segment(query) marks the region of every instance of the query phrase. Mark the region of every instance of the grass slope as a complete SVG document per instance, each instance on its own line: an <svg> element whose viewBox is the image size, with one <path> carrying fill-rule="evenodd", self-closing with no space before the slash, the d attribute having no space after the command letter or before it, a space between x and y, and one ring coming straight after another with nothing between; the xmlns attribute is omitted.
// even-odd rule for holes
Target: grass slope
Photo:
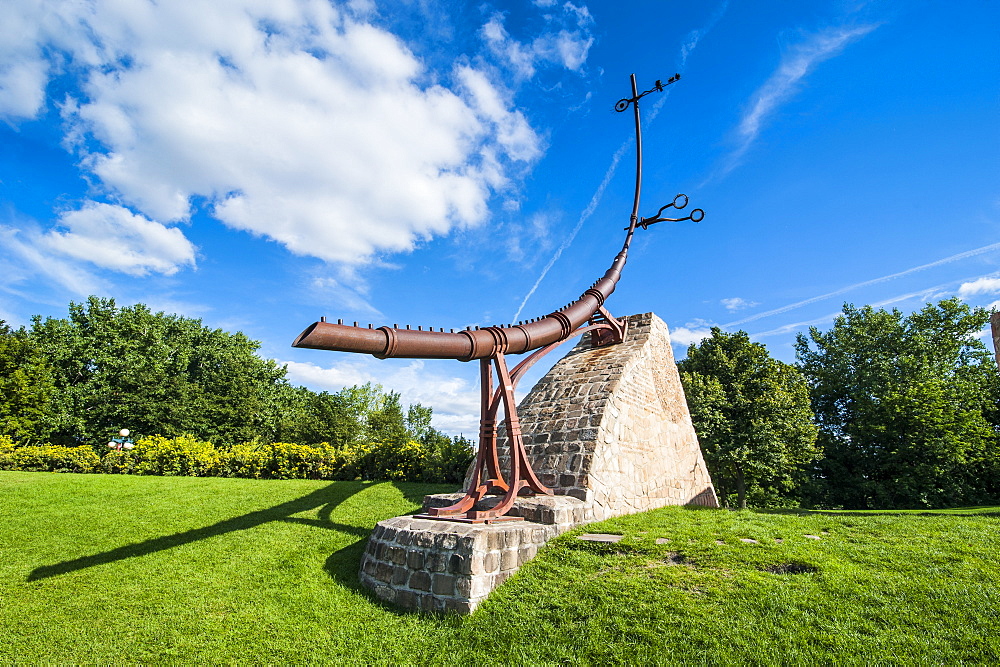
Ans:
<svg viewBox="0 0 1000 667"><path fill-rule="evenodd" d="M72 475L0 472L0 662L333 662L367 664L444 663L758 663L997 663L1000 659L1000 507L929 513L764 513L670 508L592 525L555 540L468 618L421 616L381 605L357 585L356 570L366 536L377 520L415 510L422 495L442 487L408 484ZM622 533L618 544L585 543L574 536L582 531Z"/></svg>

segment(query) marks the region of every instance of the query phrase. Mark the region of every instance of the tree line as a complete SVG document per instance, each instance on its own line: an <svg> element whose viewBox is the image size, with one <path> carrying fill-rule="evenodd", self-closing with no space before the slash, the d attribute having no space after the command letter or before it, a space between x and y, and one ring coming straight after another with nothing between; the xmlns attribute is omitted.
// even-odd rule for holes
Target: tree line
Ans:
<svg viewBox="0 0 1000 667"><path fill-rule="evenodd" d="M409 442L421 443L423 451L469 461L472 446L463 438L451 438L431 427L432 408L416 404L403 408L399 394L368 383L334 392L318 392L288 383L285 367L257 355L259 343L243 335L205 327L200 320L152 311L143 304L119 308L112 299L91 297L84 303L70 303L68 318L34 316L30 326L13 329L0 319L0 432L18 445L94 446L99 451L123 427L136 436L188 437L223 448L246 442L322 445L341 451L372 443L404 449Z"/></svg>
<svg viewBox="0 0 1000 667"><path fill-rule="evenodd" d="M678 368L712 479L725 503L731 506L797 506L853 509L932 508L1000 502L1000 377L993 356L979 337L991 314L953 298L931 304L912 314L846 304L827 332L814 327L797 336L795 365L772 359L763 345L751 342L746 332L726 333L714 327L709 338L691 346Z"/></svg>
<svg viewBox="0 0 1000 667"><path fill-rule="evenodd" d="M1000 374L980 335L991 313L948 298L912 314L847 304L827 332L814 327L797 336L795 364L780 362L744 332L726 333L715 327L707 339L691 346L678 367L707 465L724 504L731 507L930 508L1000 501ZM418 404L403 408L399 394L369 384L319 393L287 382L285 368L258 356L259 343L241 334L205 327L200 320L154 312L141 304L119 308L113 300L91 297L84 303L70 303L68 318L34 317L30 326L14 330L0 320L0 433L15 445L91 446L104 457L103 445L124 426L138 436L173 438L172 443L204 441L219 451L219 466L236 456L231 447L247 443L294 443L315 448L307 455L334 467L330 475L358 474L427 479L443 470L456 482L471 458L471 445L463 438L450 438L431 427L432 409ZM271 447L268 461L282 459L290 450ZM20 457L42 456L23 449ZM119 463L103 461L110 471Z"/></svg>

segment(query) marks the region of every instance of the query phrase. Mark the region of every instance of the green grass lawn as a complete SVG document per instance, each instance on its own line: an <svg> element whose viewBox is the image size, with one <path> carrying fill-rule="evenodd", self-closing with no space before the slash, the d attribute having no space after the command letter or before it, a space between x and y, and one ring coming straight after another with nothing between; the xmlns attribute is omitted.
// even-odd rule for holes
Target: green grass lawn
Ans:
<svg viewBox="0 0 1000 667"><path fill-rule="evenodd" d="M147 477L2 472L0 480L0 663L118 663L122 662L444 664L544 663L881 664L948 663L997 664L1000 658L1000 507L908 513L841 512L769 513L670 508L591 525L553 541L470 617L423 616L383 606L358 585L356 571L365 539L377 520L416 510L423 494L453 488L414 484ZM574 536L584 531L624 534L617 544L585 543Z"/></svg>

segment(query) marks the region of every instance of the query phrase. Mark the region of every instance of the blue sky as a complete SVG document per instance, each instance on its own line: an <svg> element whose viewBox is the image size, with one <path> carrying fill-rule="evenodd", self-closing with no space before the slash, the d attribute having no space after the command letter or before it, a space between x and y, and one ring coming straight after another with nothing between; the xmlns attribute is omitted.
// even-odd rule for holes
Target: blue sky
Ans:
<svg viewBox="0 0 1000 667"><path fill-rule="evenodd" d="M844 301L916 310L929 301L957 295L974 305L992 306L1000 294L1000 4L979 0L951 2L559 2L551 0L469 3L283 0L186 3L10 0L0 33L0 318L19 326L35 314L65 316L67 303L94 294L188 316L262 341L261 353L288 364L290 380L320 391L372 380L435 409L436 426L453 433L476 433L478 396L475 364L372 358L289 348L297 333L317 319L453 328L504 323L545 314L580 295L612 262L630 211L634 160L631 117L613 112L634 71L643 89L678 72L681 82L643 100L645 166L642 214L650 215L681 191L706 212L704 222L657 225L638 233L626 272L608 307L616 315L654 311L669 324L678 356L712 326L746 330L779 358L792 362L795 332L828 327ZM525 389L546 370L540 367L523 382Z"/></svg>

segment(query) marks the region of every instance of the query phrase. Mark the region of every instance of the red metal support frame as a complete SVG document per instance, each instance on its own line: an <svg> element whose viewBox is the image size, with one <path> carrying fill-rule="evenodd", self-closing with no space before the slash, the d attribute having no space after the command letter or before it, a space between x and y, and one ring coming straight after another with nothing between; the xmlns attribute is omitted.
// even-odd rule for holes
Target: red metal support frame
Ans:
<svg viewBox="0 0 1000 667"><path fill-rule="evenodd" d="M487 522L517 519L506 516L519 494L551 494L533 471L527 457L514 397L514 388L527 370L550 351L570 338L590 331L594 347L622 343L627 332L627 320L616 320L603 306L615 290L625 266L631 241L637 227L645 229L658 222L700 221L705 213L696 208L685 218L666 218L661 216L667 208L684 209L689 199L681 194L651 217L639 219L638 213L642 180L642 142L639 107L639 99L679 80L679 73L664 82L657 80L653 88L639 94L634 73L630 78L632 97L618 100L614 109L621 113L632 107L634 114L636 153L635 189L632 209L623 246L608 270L573 302L544 316L504 326L469 327L462 332L394 326L366 327L328 323L324 318L308 327L292 343L296 347L370 354L378 358L422 358L480 360L481 412L479 446L470 485L464 497L452 506L427 510L426 517L458 521ZM497 441L497 415L501 404L504 409L510 464L509 477L505 478L501 469ZM503 495L493 508L476 509L476 505L487 495ZM506 355L532 353L509 371ZM495 367L498 385L494 390L492 373Z"/></svg>
<svg viewBox="0 0 1000 667"><path fill-rule="evenodd" d="M481 359L481 421L479 446L468 489L463 497L451 506L430 509L417 517L473 523L487 523L522 519L507 515L519 495L552 495L552 491L539 480L531 465L523 440L514 394L517 384L529 368L541 358L569 339L590 332L595 345L599 339L621 342L627 326L627 319L617 320L602 308L606 321L579 328L567 337L537 350L508 371L505 356L499 352L493 359ZM504 407L510 466L510 482L505 479L499 464L499 451L497 439L496 419L501 403ZM478 510L474 507L486 496L500 494L504 496L491 508ZM492 391L491 363L496 366L499 386Z"/></svg>

